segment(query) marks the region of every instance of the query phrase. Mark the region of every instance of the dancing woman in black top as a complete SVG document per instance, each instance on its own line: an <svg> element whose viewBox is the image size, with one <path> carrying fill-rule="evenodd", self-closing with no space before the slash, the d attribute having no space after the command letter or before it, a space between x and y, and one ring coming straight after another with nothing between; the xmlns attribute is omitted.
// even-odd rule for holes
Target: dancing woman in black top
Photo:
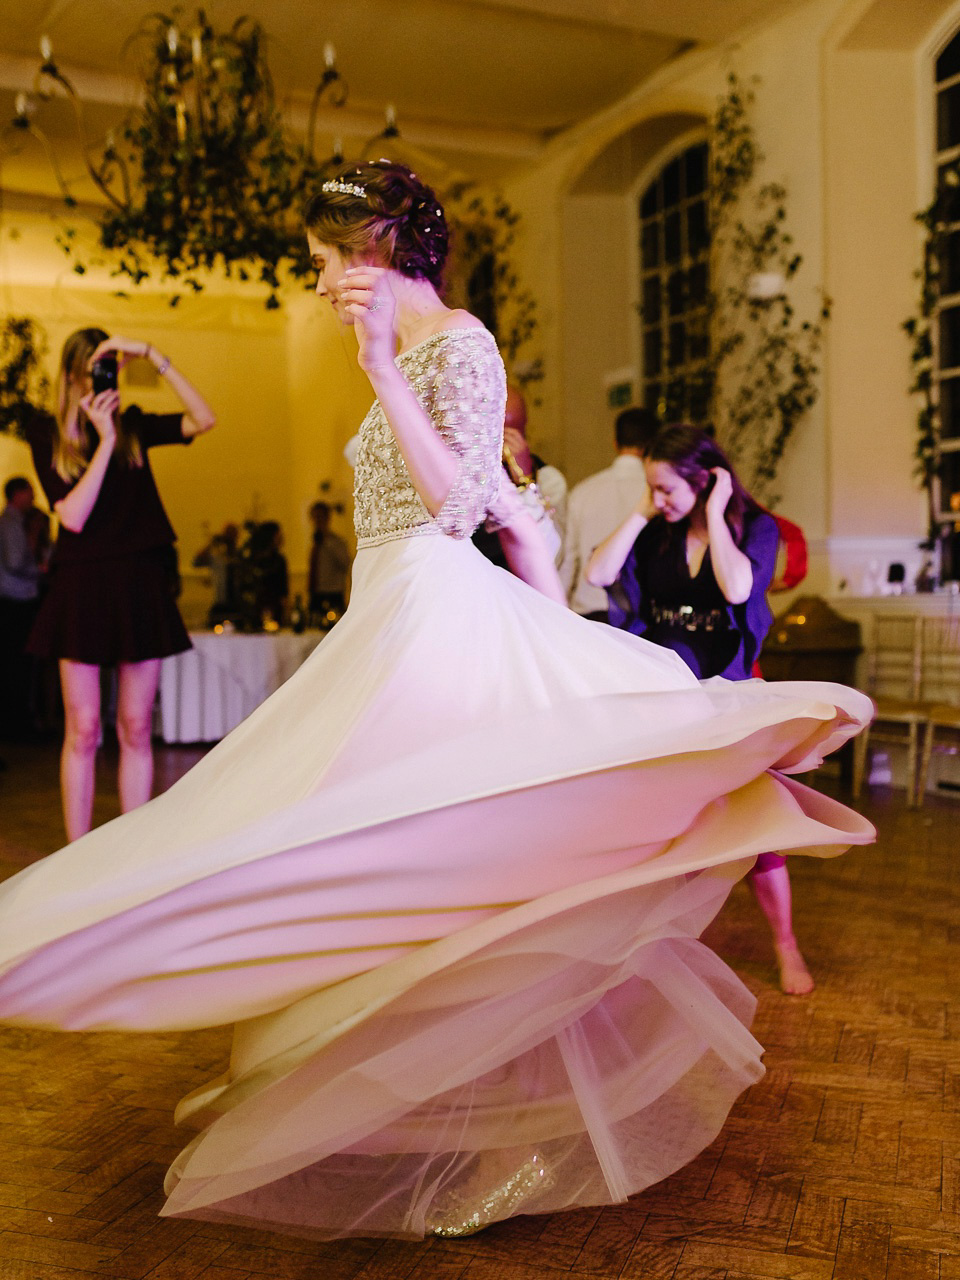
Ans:
<svg viewBox="0 0 960 1280"><path fill-rule="evenodd" d="M689 426L669 426L659 433L646 454L646 470L655 516L648 520L646 509L635 511L594 553L586 573L591 584L610 588L610 622L676 652L701 680L720 675L729 680L746 680L759 673L754 666L773 618L765 596L774 576L779 537L776 521L747 493L720 447L704 432ZM779 853L762 853L749 879L772 932L782 989L789 994L809 994L814 985L793 933L791 890L785 859Z"/></svg>

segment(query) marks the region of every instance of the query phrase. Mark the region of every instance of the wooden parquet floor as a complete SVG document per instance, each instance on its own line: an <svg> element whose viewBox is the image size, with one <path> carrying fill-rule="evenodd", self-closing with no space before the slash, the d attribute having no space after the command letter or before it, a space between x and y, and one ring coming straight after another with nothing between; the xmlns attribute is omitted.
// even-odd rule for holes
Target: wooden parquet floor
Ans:
<svg viewBox="0 0 960 1280"><path fill-rule="evenodd" d="M934 799L919 813L904 809L902 794L877 792L863 806L881 830L879 845L832 861L793 859L797 926L819 986L810 999L786 998L774 986L768 943L747 890L740 886L707 937L760 997L755 1032L766 1048L767 1077L741 1099L714 1145L674 1177L622 1206L515 1220L463 1241L317 1243L232 1227L157 1219L164 1167L182 1144L170 1118L177 1098L219 1069L228 1039L223 1031L177 1035L66 1035L0 1028L0 1279L13 1280L547 1280L960 1280L960 849L960 803ZM55 749L49 747L6 752L10 767L0 778L0 873L9 874L60 843ZM197 757L181 748L160 752L159 785L167 785ZM113 812L106 773L96 806L100 820Z"/></svg>

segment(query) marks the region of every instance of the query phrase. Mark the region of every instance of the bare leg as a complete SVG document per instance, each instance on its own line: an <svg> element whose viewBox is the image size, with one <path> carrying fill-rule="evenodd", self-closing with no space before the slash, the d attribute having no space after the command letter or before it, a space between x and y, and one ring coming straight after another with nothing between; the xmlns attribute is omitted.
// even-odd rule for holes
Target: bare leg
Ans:
<svg viewBox="0 0 960 1280"><path fill-rule="evenodd" d="M152 719L160 669L160 659L152 659L138 663L120 664L118 686L117 733L120 750L119 769L119 793L122 812L127 812L147 802L151 796L153 778Z"/></svg>
<svg viewBox="0 0 960 1280"><path fill-rule="evenodd" d="M786 994L804 995L812 992L815 984L797 944L793 931L791 887L786 862L766 869L755 869L750 873L749 880L758 904L770 925L779 971L781 988Z"/></svg>
<svg viewBox="0 0 960 1280"><path fill-rule="evenodd" d="M66 660L59 662L65 717L65 732L60 769L62 801L67 840L73 841L89 831L92 823L96 754L100 739L100 668L95 665Z"/></svg>

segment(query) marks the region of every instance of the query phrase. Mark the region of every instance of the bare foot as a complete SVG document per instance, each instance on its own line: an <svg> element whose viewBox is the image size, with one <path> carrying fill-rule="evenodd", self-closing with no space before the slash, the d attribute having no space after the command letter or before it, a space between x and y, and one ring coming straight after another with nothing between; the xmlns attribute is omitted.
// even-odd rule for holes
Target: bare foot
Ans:
<svg viewBox="0 0 960 1280"><path fill-rule="evenodd" d="M815 984L802 955L795 942L791 944L775 944L781 989L784 993L794 995L808 995L814 990Z"/></svg>

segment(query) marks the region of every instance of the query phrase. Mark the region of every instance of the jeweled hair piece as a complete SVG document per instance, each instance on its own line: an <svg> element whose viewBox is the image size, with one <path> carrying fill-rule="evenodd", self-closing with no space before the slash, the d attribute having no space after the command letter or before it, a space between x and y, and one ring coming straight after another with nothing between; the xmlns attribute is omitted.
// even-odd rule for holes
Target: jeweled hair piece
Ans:
<svg viewBox="0 0 960 1280"><path fill-rule="evenodd" d="M366 188L358 183L346 182L340 179L333 179L322 182L321 191L327 193L335 193L349 195L362 199L366 197Z"/></svg>

